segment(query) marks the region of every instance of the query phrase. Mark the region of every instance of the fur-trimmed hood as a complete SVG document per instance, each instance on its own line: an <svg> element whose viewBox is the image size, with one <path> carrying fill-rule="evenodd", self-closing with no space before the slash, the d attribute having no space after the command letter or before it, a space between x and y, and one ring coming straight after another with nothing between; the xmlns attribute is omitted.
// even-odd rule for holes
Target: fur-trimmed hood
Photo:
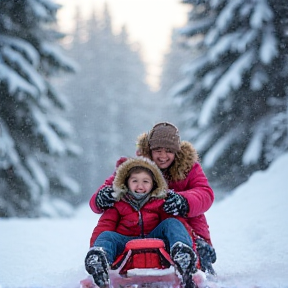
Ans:
<svg viewBox="0 0 288 288"><path fill-rule="evenodd" d="M122 163L117 169L113 183L113 189L114 191L113 196L118 200L120 200L124 194L128 193L128 188L125 183L129 170L134 167L139 166L144 167L150 170L154 176L154 180L157 186L151 193L151 197L162 199L166 197L168 187L166 182L160 170L154 162L149 159L145 157L139 156L141 157L131 158Z"/></svg>
<svg viewBox="0 0 288 288"><path fill-rule="evenodd" d="M184 180L187 176L192 167L195 163L199 161L199 157L197 151L192 145L192 144L186 141L181 141L180 146L180 151L175 154L175 160L169 169L169 180L173 181L177 181ZM146 132L137 137L137 155L145 157L152 159L151 151L149 146L148 135Z"/></svg>

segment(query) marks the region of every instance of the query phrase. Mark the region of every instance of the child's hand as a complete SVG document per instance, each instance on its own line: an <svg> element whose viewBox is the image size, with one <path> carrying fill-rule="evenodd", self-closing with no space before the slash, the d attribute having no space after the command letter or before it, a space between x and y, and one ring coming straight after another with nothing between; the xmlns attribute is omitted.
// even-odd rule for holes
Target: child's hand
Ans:
<svg viewBox="0 0 288 288"><path fill-rule="evenodd" d="M186 199L182 196L179 194L178 194L172 190L170 190L167 195L167 197L163 207L163 209L166 213L175 215L185 216L187 213L189 209L188 203Z"/></svg>
<svg viewBox="0 0 288 288"><path fill-rule="evenodd" d="M113 196L114 191L111 186L105 186L97 193L96 200L96 204L99 208L104 210L109 208L113 206L116 200Z"/></svg>

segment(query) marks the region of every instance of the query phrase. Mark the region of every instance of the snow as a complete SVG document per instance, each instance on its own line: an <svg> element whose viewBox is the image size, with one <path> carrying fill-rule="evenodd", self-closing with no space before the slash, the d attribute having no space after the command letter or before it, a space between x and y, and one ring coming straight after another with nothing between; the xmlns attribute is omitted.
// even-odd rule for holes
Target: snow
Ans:
<svg viewBox="0 0 288 288"><path fill-rule="evenodd" d="M8 59L14 67L21 67L21 74L28 80L27 82L32 84L36 88L39 93L45 93L46 88L46 84L44 78L40 76L37 70L37 65L36 67L32 66L30 61L23 57L22 52L21 50L21 53L16 50L11 48L12 47L7 46L2 48L2 54L3 58Z"/></svg>
<svg viewBox="0 0 288 288"><path fill-rule="evenodd" d="M0 64L0 80L4 82L8 82L9 92L12 96L18 90L23 91L23 92L36 98L37 92L36 88L27 82L27 81L8 66L4 64ZM21 93L19 93L20 95L21 97ZM17 97L19 97L18 94Z"/></svg>
<svg viewBox="0 0 288 288"><path fill-rule="evenodd" d="M242 158L242 162L243 164L248 166L248 165L257 163L257 162L261 156L262 147L263 143L263 139L265 135L264 133L264 129L263 128L264 124L262 125L260 124L258 129L255 129L255 133L247 146L246 150L245 150Z"/></svg>
<svg viewBox="0 0 288 288"><path fill-rule="evenodd" d="M275 32L273 31L271 26L269 26L264 29L266 30L263 36L263 37L260 49L260 58L263 63L267 65L271 63L278 55L279 53L278 48L279 44L278 41L275 36Z"/></svg>
<svg viewBox="0 0 288 288"><path fill-rule="evenodd" d="M14 50L22 53L29 62L30 62L32 66L36 67L39 65L40 59L38 51L31 44L25 40L19 38L8 36L1 34L1 38L0 42L6 46L12 46Z"/></svg>
<svg viewBox="0 0 288 288"><path fill-rule="evenodd" d="M206 154L203 159L203 166L209 168L213 167L218 159L222 154L224 150L228 145L236 136L235 129L232 129L231 131L222 137L217 141L214 144L209 150Z"/></svg>
<svg viewBox="0 0 288 288"><path fill-rule="evenodd" d="M203 105L199 118L199 125L203 127L208 125L210 120L217 105L221 99L226 99L232 89L237 90L243 82L242 76L245 71L249 70L254 56L254 51L251 49L242 55L228 68L226 72L220 80L217 83L210 94L207 98Z"/></svg>
<svg viewBox="0 0 288 288"><path fill-rule="evenodd" d="M218 276L218 287L241 288L283 288L288 287L288 252L287 248L288 234L288 197L287 182L288 152L274 162L267 171L260 171L253 174L248 181L235 189L232 194L221 201L214 204L206 214L209 222L214 246L217 252L217 261L214 266ZM7 288L41 288L56 287L70 288L79 287L79 281L86 277L83 262L88 248L90 235L99 217L89 210L88 203L77 211L77 217L70 219L16 219L18 218L0 219L0 229L1 233L0 242L0 288Z"/></svg>
<svg viewBox="0 0 288 288"><path fill-rule="evenodd" d="M231 23L234 20L235 10L238 9L242 2L242 0L232 0L234 1L229 1L229 3L224 7L216 21L216 26L219 31L220 34L222 34L227 28Z"/></svg>
<svg viewBox="0 0 288 288"><path fill-rule="evenodd" d="M251 27L255 29L260 29L264 23L270 22L273 18L274 17L273 13L266 0L258 0L255 6L256 6L253 12L250 22Z"/></svg>

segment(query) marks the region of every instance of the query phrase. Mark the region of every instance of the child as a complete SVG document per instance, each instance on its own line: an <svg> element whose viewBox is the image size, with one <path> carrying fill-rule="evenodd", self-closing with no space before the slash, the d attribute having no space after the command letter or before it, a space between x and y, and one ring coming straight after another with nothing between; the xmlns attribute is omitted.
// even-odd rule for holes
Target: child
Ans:
<svg viewBox="0 0 288 288"><path fill-rule="evenodd" d="M100 218L97 225L94 230L90 242L90 248L85 259L85 266L88 273L92 275L95 283L100 287L105 287L108 282L108 268L113 263L117 256L123 252L126 244L129 240L141 238L158 238L163 240L168 246L172 259L182 276L183 281L186 288L194 288L195 286L191 274L196 272L196 266L197 257L192 248L192 242L191 237L182 223L178 220L174 218L170 218L163 210L164 199L166 196L167 185L159 169L153 162L146 158L142 157L129 159L119 166L116 172L113 184L114 196L117 200L113 206L105 211Z"/></svg>
<svg viewBox="0 0 288 288"><path fill-rule="evenodd" d="M181 141L177 127L170 123L166 122L157 123L148 133L143 133L138 137L137 145L138 147L137 154L153 160L160 169L168 184L169 189L173 190L169 193L164 206L164 210L168 213L185 217L186 222L193 230L196 238L197 248L197 252L199 256L202 270L215 275L212 265L216 260L216 254L211 241L208 225L204 214L211 206L214 200L214 194L211 188L199 162L198 154L192 144L186 141ZM90 207L96 213L100 213L105 209L114 205L113 190L111 186L114 176L112 175L96 192L90 199ZM121 158L121 163L125 160Z"/></svg>

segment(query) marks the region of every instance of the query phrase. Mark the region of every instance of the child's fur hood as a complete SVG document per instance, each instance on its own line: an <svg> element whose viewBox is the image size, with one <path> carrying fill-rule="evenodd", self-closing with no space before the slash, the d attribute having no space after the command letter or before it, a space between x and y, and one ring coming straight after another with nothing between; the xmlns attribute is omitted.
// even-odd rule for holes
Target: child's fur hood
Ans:
<svg viewBox="0 0 288 288"><path fill-rule="evenodd" d="M180 146L180 151L175 154L175 161L169 169L170 177L172 182L177 181L184 180L187 176L192 167L195 163L199 161L199 157L196 149L192 145L192 144L186 141L181 141ZM152 159L152 156L148 140L148 133L143 133L138 137L137 142L137 148L138 146L137 154L150 159Z"/></svg>
<svg viewBox="0 0 288 288"><path fill-rule="evenodd" d="M167 191L168 187L166 182L160 170L154 162L147 158L141 156L136 158L131 158L122 163L117 169L115 177L113 183L113 189L114 191L113 196L119 201L122 197L122 196L128 192L128 187L126 187L125 183L129 170L134 167L139 166L144 167L150 170L154 176L154 180L155 180L158 187L151 192L151 197L155 197L161 199L165 198Z"/></svg>

